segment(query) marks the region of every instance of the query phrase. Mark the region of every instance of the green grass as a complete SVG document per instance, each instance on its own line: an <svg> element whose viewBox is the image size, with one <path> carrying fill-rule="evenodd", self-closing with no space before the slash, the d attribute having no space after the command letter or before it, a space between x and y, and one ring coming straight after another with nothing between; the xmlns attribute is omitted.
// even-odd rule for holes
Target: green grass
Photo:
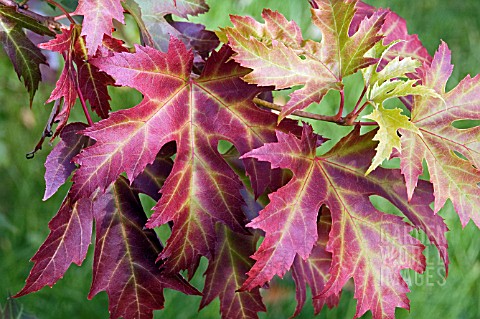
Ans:
<svg viewBox="0 0 480 319"><path fill-rule="evenodd" d="M0 272L0 305L10 293L15 293L21 289L32 265L28 262L48 234L48 222L56 212L67 189L63 187L55 196L46 202L42 202L44 186L43 178L45 157L52 148L48 144L31 160L26 160L25 155L36 143L49 114L48 106L43 105L52 88L51 84L41 84L31 111L28 106L28 96L3 55L0 64ZM472 319L480 317L480 249L480 231L471 223L463 230L449 203L441 212L451 230L447 235L449 240L450 265L449 276L445 283L437 273L442 271L436 250L429 245L427 252L429 263L429 272L425 275L416 275L410 271L404 276L411 279L411 311L397 310L398 318L463 318ZM370 4L393 7L400 15L406 18L412 33L417 33L432 55L442 39L448 43L453 53L453 61L456 67L450 85L454 85L468 73L474 75L480 71L479 60L480 21L477 16L480 11L480 1L475 0L455 2L444 0L402 1L370 0ZM68 318L108 318L106 293L101 293L89 302L86 298L91 280L92 250L82 267L72 266L67 273L52 289L44 288L39 292L19 299L25 310L39 318L53 319ZM310 22L307 1L293 0L244 0L240 1L210 0L211 12L194 20L204 22L212 29L229 24L227 13L252 15L260 20L261 7L269 7L280 11L300 24L306 36L319 36ZM157 318L215 318L218 313L218 300L197 314L200 297L184 297L176 292L166 291L166 309L156 312ZM295 306L293 285L290 279L275 280L266 296L269 313L261 314L261 318L287 318L292 314ZM352 290L349 285L343 294L339 308L323 311L318 318L351 318L356 310ZM134 105L140 96L123 89L115 89L112 104L116 108ZM338 136L338 126L330 125L317 127L327 136ZM308 303L300 318L313 318L312 304ZM205 263L193 281L200 288ZM352 86L358 85L358 80L352 79ZM74 113L78 120L82 120L81 114Z"/></svg>

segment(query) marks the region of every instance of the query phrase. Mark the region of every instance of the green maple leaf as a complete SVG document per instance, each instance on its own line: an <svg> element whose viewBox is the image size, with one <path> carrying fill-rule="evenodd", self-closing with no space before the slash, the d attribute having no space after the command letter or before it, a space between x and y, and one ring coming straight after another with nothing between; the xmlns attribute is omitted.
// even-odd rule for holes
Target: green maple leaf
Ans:
<svg viewBox="0 0 480 319"><path fill-rule="evenodd" d="M404 129L419 134L421 134L417 127L409 121L409 118L401 113L401 109L396 108L394 109L386 109L381 105L370 114L363 117L365 118L373 120L377 122L379 126L379 130L372 140L380 141L376 149L377 152L371 164L366 173L368 174L381 164L384 160L389 158L394 148L401 151L401 141L397 131L400 129Z"/></svg>
<svg viewBox="0 0 480 319"><path fill-rule="evenodd" d="M413 73L417 68L421 66L421 63L409 57L402 59L398 57L389 62L379 71L377 71L380 65L382 59L392 45L388 46L379 45L371 50L370 54L379 58L378 63L363 70L364 79L368 86L367 93L367 98L375 108L373 112L363 118L374 120L381 127L373 139L379 141L376 154L366 174L368 174L381 164L384 160L390 157L394 148L401 152L401 146L400 137L398 133L400 129L418 134L421 134L417 127L409 121L408 117L401 114L402 110L398 108L392 109L385 109L382 104L389 99L413 95L427 97L429 96L441 99L443 98L433 89L419 84L417 79L402 80L402 78L406 78L408 73Z"/></svg>
<svg viewBox="0 0 480 319"><path fill-rule="evenodd" d="M375 83L371 89L370 94L370 98L375 104L379 104L389 99L393 98L406 96L411 95L434 96L438 98L441 98L435 91L429 88L425 87L421 85L416 85L417 80L409 80L405 81L399 80L391 80L385 82L381 84Z"/></svg>

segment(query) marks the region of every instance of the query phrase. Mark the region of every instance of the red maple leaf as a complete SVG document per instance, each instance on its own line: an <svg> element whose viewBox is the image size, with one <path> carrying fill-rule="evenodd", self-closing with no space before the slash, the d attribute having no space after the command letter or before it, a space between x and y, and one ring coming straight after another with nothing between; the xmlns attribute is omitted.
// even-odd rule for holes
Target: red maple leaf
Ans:
<svg viewBox="0 0 480 319"><path fill-rule="evenodd" d="M239 190L244 186L216 149L219 140L226 140L232 143L242 154L267 142L275 142L276 114L257 108L251 100L261 91L256 87L245 83L240 78L249 72L230 59L232 51L226 46L210 57L200 77L191 74L193 55L181 41L172 38L168 54L152 48L137 46L136 53L118 53L108 58L93 59L92 63L115 78L118 85L129 86L137 89L144 95L144 99L137 107L112 113L109 118L85 130L84 134L97 141L95 145L84 150L75 160L81 166L74 176L73 190L78 198L87 197L98 188L105 189L124 171L132 182L155 158L162 146L171 141L176 141L177 151L173 168L162 189L163 195L147 225L152 228L173 220L174 224L173 232L160 256L166 260L165 268L175 272L189 267L192 275L201 255L208 256L213 252L215 244L214 222L222 221L234 230L243 232L245 217L241 209L243 200ZM270 183L271 175L268 164L249 159L243 161L256 193L260 195ZM281 127L286 128L297 127L294 123L286 121Z"/></svg>
<svg viewBox="0 0 480 319"><path fill-rule="evenodd" d="M303 39L298 25L292 21L288 21L282 14L265 9L262 15L266 24L261 24L249 17L230 16L234 27L223 30L228 38L229 44L236 53L234 59L243 66L254 70L244 78L247 82L265 86L274 86L277 90L302 85L301 89L296 90L290 95L290 99L282 109L279 118L281 120L296 110L303 109L315 102L319 103L327 92L332 89L339 90L344 86L341 82L343 78L354 73L359 70L377 62L376 58L366 56L367 52L383 38L379 32L383 25L386 13L379 11L361 21L353 34L349 34L349 26L354 16L356 1L345 2L341 0L314 0L313 4L315 9L312 9L312 22L322 31L322 43Z"/></svg>
<svg viewBox="0 0 480 319"><path fill-rule="evenodd" d="M83 15L84 17L82 28L81 35L86 37L86 46L89 56L95 56L99 47L101 46L105 34L109 36L112 34L113 20L114 19L124 24L123 8L121 2L124 0L79 0L78 5L73 15Z"/></svg>
<svg viewBox="0 0 480 319"><path fill-rule="evenodd" d="M58 34L56 38L39 45L43 49L61 53L65 60L65 64L59 79L47 102L47 103L63 98L63 107L55 119L58 124L55 135L58 135L66 125L73 107L79 95L81 99L89 102L92 109L102 118L106 118L110 109L109 101L110 97L107 90L107 86L113 84L113 79L105 73L100 71L94 66L87 61L88 57L84 37L80 36L78 26L71 25L70 29L62 29L62 33ZM121 41L105 36L104 39L105 46L98 50L98 56L107 56L114 52L124 52L128 50L121 45Z"/></svg>
<svg viewBox="0 0 480 319"><path fill-rule="evenodd" d="M407 286L400 274L401 269L410 268L422 273L426 261L422 253L423 245L408 234L413 228L397 216L383 213L374 208L369 199L370 195L380 195L396 205L405 215L413 220L415 225L421 224L418 220L433 219L433 211L426 205L409 205L405 191L397 188L398 184L393 181L402 179L398 171L381 169L375 171L373 175L364 176L374 152L375 143L372 139L376 131L360 136L358 128L340 141L331 151L320 157L316 157L316 140L309 126L305 126L301 141L291 134L277 133L278 143L269 143L243 156L269 161L273 167L289 168L294 174L292 180L270 196L271 201L248 226L265 230L265 238L257 252L252 256L256 261L241 289L251 289L268 281L276 274L282 276L291 266L297 253L303 260L308 258L317 240L317 217L320 206L324 204L331 210L332 228L326 250L332 253L332 263L329 273L330 277L320 297L325 298L338 295L347 280L353 276L355 283L355 296L358 300L356 318L371 309L374 318L394 317L395 307L408 308ZM435 242L440 245L444 242L443 234L428 234L439 239ZM446 229L440 217L435 222Z"/></svg>

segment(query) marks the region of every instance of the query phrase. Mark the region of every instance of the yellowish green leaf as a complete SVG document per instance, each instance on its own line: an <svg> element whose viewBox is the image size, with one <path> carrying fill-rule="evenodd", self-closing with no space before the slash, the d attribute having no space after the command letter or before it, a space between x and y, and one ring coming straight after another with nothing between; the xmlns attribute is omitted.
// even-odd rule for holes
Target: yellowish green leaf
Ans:
<svg viewBox="0 0 480 319"><path fill-rule="evenodd" d="M426 87L422 85L416 85L417 80L409 80L405 81L401 80L391 80L380 84L377 82L372 86L370 91L369 98L373 102L378 105L389 99L399 97L411 95L417 95L427 97L434 97L442 100L442 97L432 89Z"/></svg>
<svg viewBox="0 0 480 319"><path fill-rule="evenodd" d="M371 164L366 173L367 175L381 164L384 160L389 158L394 148L401 152L401 141L397 131L400 129L404 129L418 134L422 134L415 125L409 121L409 118L401 113L401 109L396 108L394 109L386 109L381 105L370 114L363 117L365 118L373 120L377 122L379 126L379 130L372 140L380 141L376 149L376 153Z"/></svg>
<svg viewBox="0 0 480 319"><path fill-rule="evenodd" d="M371 83L382 83L393 78L404 77L407 73L411 73L415 72L415 69L421 66L420 62L409 57L400 60L400 57L396 57L395 59L391 61L380 71L373 73L371 79Z"/></svg>

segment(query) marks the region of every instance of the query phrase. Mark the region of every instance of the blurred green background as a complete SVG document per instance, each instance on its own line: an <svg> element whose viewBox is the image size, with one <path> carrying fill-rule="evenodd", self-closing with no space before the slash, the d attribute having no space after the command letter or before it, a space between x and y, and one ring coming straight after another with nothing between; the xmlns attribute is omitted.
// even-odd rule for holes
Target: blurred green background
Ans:
<svg viewBox="0 0 480 319"><path fill-rule="evenodd" d="M44 186L43 178L45 157L52 148L48 145L31 160L25 160L25 154L35 146L49 114L49 105L43 105L52 89L52 84L41 84L32 109L28 108L28 96L2 51L0 55L0 276L0 304L4 305L7 295L16 293L21 289L32 265L28 262L48 234L48 222L56 212L67 190L64 186L57 194L46 202L42 202ZM464 230L448 203L440 213L444 217L451 231L447 234L451 261L448 280L444 281L441 276L444 272L439 260L437 251L430 245L427 249L428 265L426 274L420 275L410 272L404 273L404 277L409 281L412 292L408 295L411 301L411 311L397 309L397 318L464 318L469 319L480 318L480 232L471 222ZM401 1L371 0L366 2L376 6L389 7L407 19L410 33L417 33L432 55L443 38L453 52L454 73L449 84L450 88L468 73L474 75L480 72L480 19L480 0L468 0L455 2L446 0L405 0ZM90 301L86 299L91 279L92 251L82 267L72 266L67 273L52 289L47 288L18 300L25 310L38 318L54 319L67 318L108 318L106 293L102 293ZM228 14L251 15L259 19L262 7L267 7L278 10L299 23L306 37L317 37L318 33L310 23L307 0L240 0L236 1L206 0L212 8L210 12L193 20L205 23L211 29L229 25ZM200 297L186 297L174 292L166 291L166 309L155 312L157 318L217 318L219 310L218 300L197 314ZM285 280L275 280L265 297L268 313L261 313L260 318L288 318L295 308L294 285L287 275ZM350 286L343 293L339 307L332 310L325 309L317 318L353 318L356 303ZM134 105L139 99L139 95L123 89L117 89L113 91L112 107L119 108ZM331 138L341 133L335 126L328 126L323 133ZM310 301L299 318L312 318L314 313ZM199 270L194 281L198 288L204 268ZM353 77L350 84L353 89L358 83L358 78ZM369 313L363 318L372 318ZM73 114L81 120L80 114Z"/></svg>

